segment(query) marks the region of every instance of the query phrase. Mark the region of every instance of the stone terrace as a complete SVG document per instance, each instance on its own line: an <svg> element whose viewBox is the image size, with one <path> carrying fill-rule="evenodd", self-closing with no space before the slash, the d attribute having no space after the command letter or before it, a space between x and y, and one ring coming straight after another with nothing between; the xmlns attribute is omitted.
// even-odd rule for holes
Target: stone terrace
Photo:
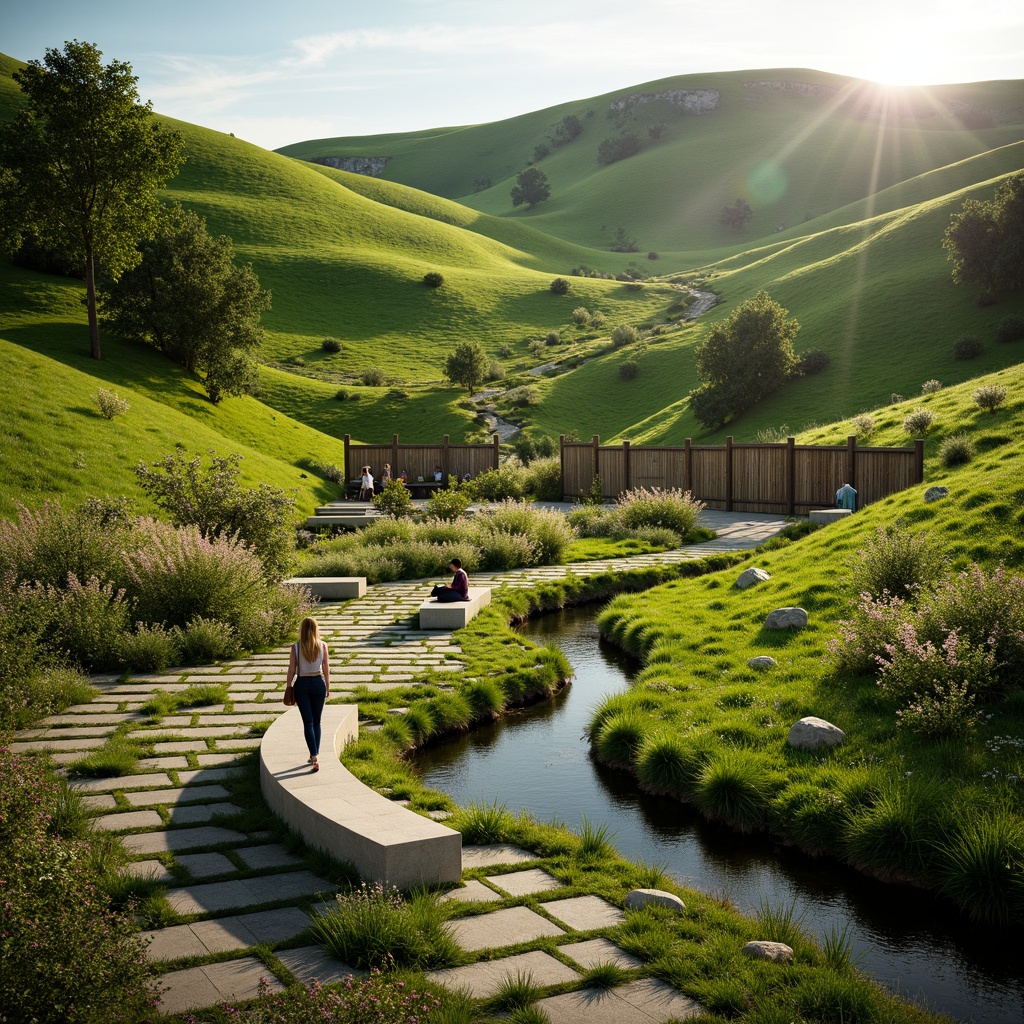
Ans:
<svg viewBox="0 0 1024 1024"><path fill-rule="evenodd" d="M288 647L222 665L178 670L130 678L93 677L99 696L18 733L11 746L17 751L49 751L57 763L69 763L102 746L120 724L137 727L140 739L153 744L154 756L138 762L135 775L76 782L95 815L95 827L117 832L132 858L131 871L164 884L173 917L164 927L145 933L149 959L162 967L160 1007L165 1014L255 996L260 977L275 991L292 982L336 981L354 972L313 945L308 930L311 916L335 889L266 832L248 827L247 816L225 785L242 773L238 760L259 745L263 726L285 710L280 702L288 661ZM534 855L514 848L465 847L463 870L493 866L494 871L447 895L466 903L510 901L535 894L545 915L518 905L453 922L461 946L481 954L480 962L435 974L436 979L484 997L494 993L504 975L529 972L537 985L560 985L600 962L613 962L630 969L637 963L601 934L622 920L622 910L593 895L559 899L560 882L530 863ZM320 605L317 616L331 649L332 701L351 702L355 685L381 690L408 684L426 669L458 673L460 649L452 634L415 629L416 613L429 591L429 583L420 581L375 585L358 601ZM636 979L610 990L580 990L539 1001L553 1024L658 1021L695 1015L697 1006L666 984L652 979ZM719 533L714 541L659 554L571 566L576 575L698 558L713 552L754 547L783 526L781 517L707 511L704 520ZM166 715L158 726L149 726L141 708L155 694L210 683L226 685L231 703ZM473 575L474 585L525 587L566 574L566 567L545 567L517 572ZM553 936L567 963L539 950L488 960L488 951Z"/></svg>

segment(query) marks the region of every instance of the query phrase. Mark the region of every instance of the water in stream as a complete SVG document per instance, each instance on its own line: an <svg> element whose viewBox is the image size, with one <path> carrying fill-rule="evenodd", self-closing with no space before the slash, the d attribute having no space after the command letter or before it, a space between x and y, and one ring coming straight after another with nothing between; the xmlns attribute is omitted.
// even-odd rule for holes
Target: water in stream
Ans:
<svg viewBox="0 0 1024 1024"><path fill-rule="evenodd" d="M634 663L620 652L599 640L593 609L577 609L533 620L521 630L537 643L554 643L566 653L576 673L572 685L553 701L511 715L503 721L427 749L416 760L426 784L451 795L458 803L504 804L511 810L528 809L538 821L558 820L578 829L583 815L592 826L608 825L617 849L628 858L661 865L677 881L708 893L727 896L739 910L752 914L763 901L780 908L794 904L806 930L820 937L846 928L864 970L897 992L957 1019L982 1024L1021 1024L1024 1020L1024 962L1020 950L1020 936L966 923L959 912L930 893L873 881L827 858L811 858L762 836L745 836L706 821L688 806L638 792L630 776L593 763L581 733L603 696L626 689Z"/></svg>

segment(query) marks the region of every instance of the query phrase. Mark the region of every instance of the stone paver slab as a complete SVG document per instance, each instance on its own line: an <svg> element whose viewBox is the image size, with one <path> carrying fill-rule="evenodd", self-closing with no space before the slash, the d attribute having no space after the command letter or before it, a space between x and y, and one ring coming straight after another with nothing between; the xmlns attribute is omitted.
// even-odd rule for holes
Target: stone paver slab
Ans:
<svg viewBox="0 0 1024 1024"><path fill-rule="evenodd" d="M106 815L93 819L93 826L98 829L112 831L118 831L141 828L151 828L163 825L163 821L158 812L151 810L142 810Z"/></svg>
<svg viewBox="0 0 1024 1024"><path fill-rule="evenodd" d="M110 792L147 787L171 786L170 778L164 773L149 773L124 776L76 780L71 783L71 787L81 792Z"/></svg>
<svg viewBox="0 0 1024 1024"><path fill-rule="evenodd" d="M161 883L169 882L173 879L173 875L159 860L144 860L128 863L125 868L128 873L138 878Z"/></svg>
<svg viewBox="0 0 1024 1024"><path fill-rule="evenodd" d="M351 976L360 977L365 976L366 971L350 967L327 953L319 946L309 946L296 949L281 951L276 954L278 958L300 984L308 987L317 979L323 984L336 984Z"/></svg>
<svg viewBox="0 0 1024 1024"><path fill-rule="evenodd" d="M215 815L220 814L230 815L240 813L242 808L230 803L216 803L185 806L176 806L170 809L169 814L171 823L177 825L187 823L207 821Z"/></svg>
<svg viewBox="0 0 1024 1024"><path fill-rule="evenodd" d="M191 770L178 771L178 778L182 785L189 786L198 784L217 783L239 776L243 771L239 768L203 768Z"/></svg>
<svg viewBox="0 0 1024 1024"><path fill-rule="evenodd" d="M543 903L543 907L545 911L574 930L585 931L614 926L625 922L625 916L622 910L600 897L590 895Z"/></svg>
<svg viewBox="0 0 1024 1024"><path fill-rule="evenodd" d="M252 906L273 901L304 897L333 891L334 887L322 879L305 870L283 874L265 876L243 880L231 880L183 887L168 892L167 897L175 912L182 915L216 912L230 908Z"/></svg>
<svg viewBox="0 0 1024 1024"><path fill-rule="evenodd" d="M192 828L182 828L122 837L122 845L132 854L145 854L183 850L229 843L235 844L246 842L246 836L236 831L212 826Z"/></svg>
<svg viewBox="0 0 1024 1024"><path fill-rule="evenodd" d="M672 1019L682 1020L699 1015L700 1009L698 1004L658 979L642 979L614 989L585 989L539 1000L534 1005L547 1015L552 1024L652 1024Z"/></svg>
<svg viewBox="0 0 1024 1024"><path fill-rule="evenodd" d="M611 964L626 969L638 968L643 965L642 961L623 950L610 940L603 938L597 938L560 946L559 950L587 970L605 964Z"/></svg>
<svg viewBox="0 0 1024 1024"><path fill-rule="evenodd" d="M579 974L544 951L533 951L491 961L484 961L466 966L430 972L426 976L431 980L452 989L466 991L473 999L488 999L498 993L505 979L529 975L534 985L547 986L578 980Z"/></svg>
<svg viewBox="0 0 1024 1024"><path fill-rule="evenodd" d="M501 864L513 864L538 859L537 855L521 848L506 844L487 844L481 845L463 846L462 853L463 870L465 870Z"/></svg>
<svg viewBox="0 0 1024 1024"><path fill-rule="evenodd" d="M112 810L118 806L116 798L110 794L92 794L80 797L82 806L90 810Z"/></svg>
<svg viewBox="0 0 1024 1024"><path fill-rule="evenodd" d="M212 852L199 854L183 854L175 857L176 863L187 869L193 878L207 877L236 871L234 864L221 853Z"/></svg>
<svg viewBox="0 0 1024 1024"><path fill-rule="evenodd" d="M526 907L513 907L470 918L456 919L450 922L453 934L460 946L469 951L501 947L527 941L546 936L559 936L564 934L563 930Z"/></svg>
<svg viewBox="0 0 1024 1024"><path fill-rule="evenodd" d="M444 901L457 900L463 902L490 902L500 900L501 896L478 880L469 880L465 884L442 895L439 900Z"/></svg>
<svg viewBox="0 0 1024 1024"><path fill-rule="evenodd" d="M238 760L238 755L228 752L206 752L197 754L197 761L200 766L205 768L210 767L235 764ZM204 751L207 749L204 744Z"/></svg>
<svg viewBox="0 0 1024 1024"><path fill-rule="evenodd" d="M302 863L301 858L291 854L280 844L269 844L261 846L243 848L236 851L249 868L256 869L262 869L298 865Z"/></svg>
<svg viewBox="0 0 1024 1024"><path fill-rule="evenodd" d="M184 804L209 800L217 800L230 797L231 793L219 784L177 787L157 790L137 791L125 794L126 800L133 806L149 806L169 804Z"/></svg>
<svg viewBox="0 0 1024 1024"><path fill-rule="evenodd" d="M180 741L157 742L153 744L154 753L159 755L192 752L199 753L210 750L208 746L204 741L196 740L182 740Z"/></svg>
<svg viewBox="0 0 1024 1024"><path fill-rule="evenodd" d="M506 874L485 876L487 881L512 896L519 896L562 888L564 884L544 870L539 868L511 872Z"/></svg>
<svg viewBox="0 0 1024 1024"><path fill-rule="evenodd" d="M243 922L249 931L262 943L276 943L291 939L303 932L310 924L309 916L301 909L293 906L275 910L259 911L241 916L239 920Z"/></svg>
<svg viewBox="0 0 1024 1024"><path fill-rule="evenodd" d="M197 967L166 974L159 981L167 988L160 994L160 1011L165 1014L179 1013L214 1005L222 1001L236 1002L253 998L258 994L260 980L265 978L269 992L281 991L283 987L262 961L254 957L247 957L239 960Z"/></svg>

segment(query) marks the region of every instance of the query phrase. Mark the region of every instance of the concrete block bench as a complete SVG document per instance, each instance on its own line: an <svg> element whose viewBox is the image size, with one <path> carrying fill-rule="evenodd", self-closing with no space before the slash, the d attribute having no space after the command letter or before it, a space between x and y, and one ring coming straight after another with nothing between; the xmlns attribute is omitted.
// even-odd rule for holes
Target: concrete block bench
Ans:
<svg viewBox="0 0 1024 1024"><path fill-rule="evenodd" d="M491 589L486 587L469 587L469 601L447 602L443 603L431 598L422 603L419 610L419 629L431 629L452 630L465 627L482 609L491 603Z"/></svg>
<svg viewBox="0 0 1024 1024"><path fill-rule="evenodd" d="M364 596L366 591L366 579L362 577L293 577L284 582L289 585L304 586L308 588L314 597L324 600L337 600L359 598Z"/></svg>
<svg viewBox="0 0 1024 1024"><path fill-rule="evenodd" d="M853 514L852 510L846 509L834 508L830 509L812 510L808 513L810 522L820 524L827 524L835 522Z"/></svg>
<svg viewBox="0 0 1024 1024"><path fill-rule="evenodd" d="M337 758L347 743L358 738L358 708L354 705L326 705L323 712L320 772L311 773L298 708L291 708L279 717L263 736L260 747L260 781L262 793L272 811L303 836L306 843L354 865L364 879L395 885L402 889L459 881L462 873L461 833L393 802L365 785L343 767Z"/></svg>

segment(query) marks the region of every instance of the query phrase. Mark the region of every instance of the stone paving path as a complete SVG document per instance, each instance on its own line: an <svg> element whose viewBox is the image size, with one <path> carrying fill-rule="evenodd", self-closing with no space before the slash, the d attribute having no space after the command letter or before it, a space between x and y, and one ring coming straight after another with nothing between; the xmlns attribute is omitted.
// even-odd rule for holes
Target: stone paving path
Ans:
<svg viewBox="0 0 1024 1024"><path fill-rule="evenodd" d="M153 748L154 756L138 761L133 775L76 782L88 807L96 811L95 827L116 832L132 858L131 872L164 884L172 916L163 927L144 932L149 959L161 968L161 1011L171 1013L255 996L261 977L276 991L291 982L336 981L354 972L309 943L310 915L335 889L265 832L247 829L245 811L233 802L224 782L243 772L236 762L259 744L263 726L285 710L280 701L288 663L288 648L224 664L130 677L94 676L98 696L17 734L11 745L16 751L49 751L56 762L68 765L100 747L122 725ZM468 950L485 951L546 936L567 937L559 947L574 968L540 950L434 973L437 981L467 989L480 998L493 994L505 976L528 971L537 985L557 985L602 962L635 968L636 962L606 939L586 935L621 922L623 912L595 895L558 899L559 881L539 868L515 866L536 859L532 853L503 847L465 847L463 869L500 865L506 869L447 894L449 898L472 904L542 892L546 918L522 906L453 921L456 938ZM419 630L414 615L430 590L428 581L377 584L359 601L321 605L316 614L332 654L332 700L343 700L359 685L378 691L407 684L426 669L455 672L463 668L453 635ZM542 580L700 558L709 553L753 547L775 534L785 523L781 517L706 511L705 520L719 535L711 542L654 555L474 576L474 582L527 588ZM695 1015L697 1006L663 982L642 978L608 991L585 989L539 1000L553 1024L656 1021ZM229 703L170 713L154 727L142 707L155 695L207 684L226 685ZM256 946L274 949L268 960L253 953Z"/></svg>

